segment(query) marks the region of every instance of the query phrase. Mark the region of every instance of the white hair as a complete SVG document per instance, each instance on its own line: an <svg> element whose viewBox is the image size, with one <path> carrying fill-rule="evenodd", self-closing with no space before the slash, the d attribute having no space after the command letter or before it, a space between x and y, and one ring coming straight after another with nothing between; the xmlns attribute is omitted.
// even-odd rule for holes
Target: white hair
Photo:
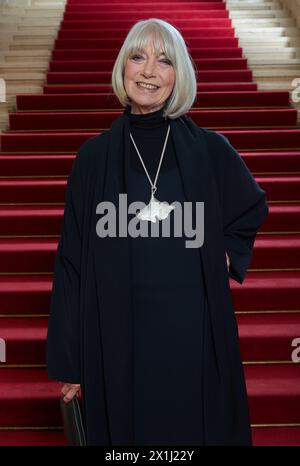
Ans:
<svg viewBox="0 0 300 466"><path fill-rule="evenodd" d="M185 42L180 32L171 24L163 20L156 18L151 18L146 20L142 20L135 23L128 33L120 50L113 67L111 82L114 93L120 102L124 107L131 104L131 100L128 96L124 86L124 71L128 57L145 49L150 38L153 40L154 50L158 54L162 51L170 61L175 70L175 81L172 93L165 103L164 108L163 115L168 117L174 119L186 113L192 106L196 98L197 90L197 70L192 58L189 53Z"/></svg>

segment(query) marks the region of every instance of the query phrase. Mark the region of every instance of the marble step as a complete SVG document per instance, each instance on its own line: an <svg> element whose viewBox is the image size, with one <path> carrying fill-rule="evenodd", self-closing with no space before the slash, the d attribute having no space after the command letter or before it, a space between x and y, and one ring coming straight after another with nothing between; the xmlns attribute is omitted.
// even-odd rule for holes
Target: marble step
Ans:
<svg viewBox="0 0 300 466"><path fill-rule="evenodd" d="M287 90L291 91L293 88L291 84L293 78L281 79L275 77L267 78L259 77L255 77L254 80L258 85L258 90Z"/></svg>
<svg viewBox="0 0 300 466"><path fill-rule="evenodd" d="M282 6L280 4L268 5L256 5L252 7L252 8L243 1L238 0L240 8L230 7L227 4L227 9L230 9L230 11L246 16L250 17L252 13L256 13L258 16L264 14L268 12L284 12L284 9L280 7Z"/></svg>
<svg viewBox="0 0 300 466"><path fill-rule="evenodd" d="M39 50L17 51L11 50L7 50L0 53L0 60L6 59L4 60L8 62L18 59L24 59L31 58L34 60L35 58L50 59L51 55L51 52L47 51Z"/></svg>
<svg viewBox="0 0 300 466"><path fill-rule="evenodd" d="M8 31L8 32L12 32L13 30L17 30L17 26L16 21L7 22L2 20L1 21L1 16L0 18L0 26L1 32Z"/></svg>
<svg viewBox="0 0 300 466"><path fill-rule="evenodd" d="M0 44L4 45L11 42L13 39L15 32L13 31L0 31Z"/></svg>
<svg viewBox="0 0 300 466"><path fill-rule="evenodd" d="M42 60L36 61L31 61L33 60L26 62L24 59L22 62L10 63L4 62L0 62L0 74L3 75L3 73L22 73L27 70L36 71L46 71L48 68L49 64L48 60L40 61Z"/></svg>
<svg viewBox="0 0 300 466"><path fill-rule="evenodd" d="M289 42L290 46L296 47L300 47L300 37L296 37L294 36L289 38ZM299 30L299 35L300 33L300 28Z"/></svg>
<svg viewBox="0 0 300 466"><path fill-rule="evenodd" d="M9 48L9 43L11 42L1 42L0 40L0 52L2 53L8 50Z"/></svg>
<svg viewBox="0 0 300 466"><path fill-rule="evenodd" d="M1 103L0 108L1 110L2 108L2 106L6 105L9 110L14 110L16 106L16 95L10 95L7 91L6 96L6 101L5 103Z"/></svg>
<svg viewBox="0 0 300 466"><path fill-rule="evenodd" d="M35 36L37 35L46 36L50 35L51 36L56 36L59 28L59 25L55 26L39 27L38 26L34 27L29 26L27 27L22 27L15 29L3 31L0 32L0 41L2 37L4 40L5 38L9 33L10 37L16 38L25 36L29 37Z"/></svg>
<svg viewBox="0 0 300 466"><path fill-rule="evenodd" d="M244 54L243 56L249 60L258 60L262 60L269 59L273 61L279 59L279 60L283 60L297 58L299 53L300 49L290 48L288 48L280 50L269 51L265 49L264 50L256 49L244 48ZM248 64L251 64L250 63L248 60Z"/></svg>
<svg viewBox="0 0 300 466"><path fill-rule="evenodd" d="M271 18L267 19L263 18L248 19L242 18L244 19L232 19L232 25L236 28L253 28L262 27L266 28L273 27L296 27L296 21L292 18Z"/></svg>
<svg viewBox="0 0 300 466"><path fill-rule="evenodd" d="M272 67L270 66L266 69L258 69L254 68L252 69L254 77L269 77L280 78L284 77L289 79L293 77L299 77L300 75L300 65L298 65L298 66L292 69L287 66L278 67L274 66Z"/></svg>
<svg viewBox="0 0 300 466"><path fill-rule="evenodd" d="M226 4L228 8L237 10L250 9L264 9L273 8L277 7L277 8L281 7L281 4L279 0L266 1L262 2L258 0L226 0Z"/></svg>
<svg viewBox="0 0 300 466"><path fill-rule="evenodd" d="M296 55L300 52L300 47L278 46L273 46L265 47L264 45L260 47L258 47L255 45L251 45L247 46L243 46L243 54L245 58L248 53L261 55L264 54L268 55L274 53L274 54L278 53L284 53L292 55Z"/></svg>
<svg viewBox="0 0 300 466"><path fill-rule="evenodd" d="M262 27L254 27L256 28L247 27L243 28L237 27L235 28L236 34L240 37L249 37L253 36L258 37L258 36L265 37L265 36L278 37L284 36L289 37L296 37L300 35L300 30L296 27L268 27L270 28Z"/></svg>
<svg viewBox="0 0 300 466"><path fill-rule="evenodd" d="M7 85L8 83L13 84L18 84L22 83L22 85L29 85L27 84L42 86L45 82L45 73L43 72L32 72L28 71L28 72L25 71L17 73L9 73L5 71L5 72L1 73L2 78L5 79Z"/></svg>
<svg viewBox="0 0 300 466"><path fill-rule="evenodd" d="M283 37L277 36L279 37L271 37L265 36L263 39L263 43L261 37L255 37L257 36L250 37L244 38L246 37L240 37L236 32L236 35L239 39L239 45L243 48L249 46L258 46L256 47L263 45L263 47L285 46L293 45L291 42L291 38L282 36Z"/></svg>
<svg viewBox="0 0 300 466"><path fill-rule="evenodd" d="M41 38L39 37L35 37L33 38L28 36L21 39L19 37L15 37L13 38L13 42L9 44L11 50L15 50L16 49L11 47L20 47L20 51L24 45L25 46L29 45L34 48L36 47L34 46L49 45L53 45L54 41L56 37L55 35L49 35Z"/></svg>
<svg viewBox="0 0 300 466"><path fill-rule="evenodd" d="M67 2L56 3L52 3L51 5L50 1L47 5L47 3L39 2L41 3L34 5L33 3L30 7L26 6L24 9L25 12L40 11L62 11L65 7L65 3Z"/></svg>
<svg viewBox="0 0 300 466"><path fill-rule="evenodd" d="M16 72L22 67L31 67L31 66L36 69L37 65L38 66L46 67L49 63L49 59L47 56L41 57L39 56L35 57L31 56L25 57L3 57L1 53L0 54L0 67L3 68L3 66L7 70L14 68Z"/></svg>
<svg viewBox="0 0 300 466"><path fill-rule="evenodd" d="M57 35L57 33L59 29L59 24L58 24L54 26L42 26L44 27L36 26L22 26L18 27L17 34L25 34L30 37L33 34L46 34L50 34Z"/></svg>
<svg viewBox="0 0 300 466"><path fill-rule="evenodd" d="M6 42L11 42L12 40L16 43L26 43L37 41L46 40L56 38L57 33L54 31L50 31L44 30L44 31L36 33L33 31L27 33L27 34L23 32L13 32L12 34L8 34L1 32L0 33L0 41Z"/></svg>
<svg viewBox="0 0 300 466"><path fill-rule="evenodd" d="M16 96L18 94L41 94L43 89L41 84L38 85L30 83L26 84L25 81L23 82L14 83L13 81L9 80L7 80L7 102L13 107L15 106Z"/></svg>
<svg viewBox="0 0 300 466"><path fill-rule="evenodd" d="M259 4L266 4L264 5L277 4L281 2L278 0L242 0L242 1L244 4L248 4L253 6ZM225 0L225 2L226 4L232 6L230 7L234 7L234 5L237 5L242 2L239 0Z"/></svg>
<svg viewBox="0 0 300 466"><path fill-rule="evenodd" d="M246 18L290 18L291 14L286 10L278 9L274 10L257 10L259 11L251 10L233 10L229 11L229 16L231 19Z"/></svg>
<svg viewBox="0 0 300 466"><path fill-rule="evenodd" d="M9 50L14 51L19 51L19 52L24 50L28 51L32 50L41 51L51 51L53 47L54 39L49 39L51 40L43 40L33 43L35 44L29 43L31 42L24 44L25 43L18 44L20 43L14 44L16 43L9 44Z"/></svg>
<svg viewBox="0 0 300 466"><path fill-rule="evenodd" d="M34 18L21 16L17 18L16 17L12 17L6 18L5 22L0 15L0 25L1 29L9 29L9 28L14 26L19 27L20 25L29 26L54 26L60 22L55 18L52 19L50 18L42 20L39 18Z"/></svg>
<svg viewBox="0 0 300 466"><path fill-rule="evenodd" d="M22 12L22 16L27 16L27 15L33 18L62 18L63 14L63 13L62 9L46 9L40 8L42 9L25 9L23 13ZM20 12L13 11L9 12L8 11L4 9L5 10L0 11L1 18L4 19L7 17L21 17Z"/></svg>
<svg viewBox="0 0 300 466"><path fill-rule="evenodd" d="M0 6L0 13L1 17L4 14L12 17L25 16L30 15L31 11L35 11L36 13L40 14L44 13L42 8L38 8L30 9L21 7L19 8L12 8ZM64 7L58 7L54 8L46 8L44 9L47 11L47 15L50 12L60 13L64 11Z"/></svg>
<svg viewBox="0 0 300 466"><path fill-rule="evenodd" d="M41 7L44 7L49 9L62 8L66 5L66 0L58 0L60 1L52 0L30 0L30 8L33 9L41 9ZM2 8L8 9L12 11L24 10L28 10L29 5L28 4L28 0L6 0L6 2L2 2Z"/></svg>
<svg viewBox="0 0 300 466"><path fill-rule="evenodd" d="M276 56L272 57L266 56L268 57L263 57L259 58L259 57L254 58L250 56L248 58L247 56L248 65L252 67L253 66L254 71L256 66L263 66L265 67L269 65L283 65L287 66L294 65L300 65L300 59L298 58L277 58ZM300 71L300 67L299 66L299 70L298 73ZM274 68L272 71L273 71L274 74Z"/></svg>

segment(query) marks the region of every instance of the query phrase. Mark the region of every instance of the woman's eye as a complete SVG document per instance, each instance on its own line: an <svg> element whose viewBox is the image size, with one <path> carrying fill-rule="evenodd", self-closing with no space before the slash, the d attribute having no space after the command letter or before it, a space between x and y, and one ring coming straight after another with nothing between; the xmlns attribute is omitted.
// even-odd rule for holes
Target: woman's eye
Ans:
<svg viewBox="0 0 300 466"><path fill-rule="evenodd" d="M168 59L163 59L158 61L160 61L160 62L170 65L172 64L170 60ZM131 57L133 60L143 58L141 55L134 55Z"/></svg>

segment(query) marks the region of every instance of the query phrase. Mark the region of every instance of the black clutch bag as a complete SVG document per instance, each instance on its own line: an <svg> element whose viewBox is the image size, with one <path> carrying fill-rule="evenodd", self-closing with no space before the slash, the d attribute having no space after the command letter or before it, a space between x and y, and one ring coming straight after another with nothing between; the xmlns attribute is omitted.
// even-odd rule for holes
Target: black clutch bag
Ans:
<svg viewBox="0 0 300 466"><path fill-rule="evenodd" d="M83 423L81 401L76 395L67 403L63 400L63 396L61 396L60 401L60 405L63 421L64 430L69 446L86 446L86 437Z"/></svg>

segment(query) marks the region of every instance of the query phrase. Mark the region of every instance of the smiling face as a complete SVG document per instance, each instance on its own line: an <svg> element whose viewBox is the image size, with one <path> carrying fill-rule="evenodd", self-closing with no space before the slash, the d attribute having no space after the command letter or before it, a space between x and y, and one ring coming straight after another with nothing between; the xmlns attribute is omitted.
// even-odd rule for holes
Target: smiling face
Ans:
<svg viewBox="0 0 300 466"><path fill-rule="evenodd" d="M175 70L171 63L163 53L157 57L152 41L149 41L147 45L143 51L129 55L125 66L124 75L124 86L128 96L131 100L131 113L139 114L143 114L156 111L163 107L165 102L172 92L175 81Z"/></svg>

